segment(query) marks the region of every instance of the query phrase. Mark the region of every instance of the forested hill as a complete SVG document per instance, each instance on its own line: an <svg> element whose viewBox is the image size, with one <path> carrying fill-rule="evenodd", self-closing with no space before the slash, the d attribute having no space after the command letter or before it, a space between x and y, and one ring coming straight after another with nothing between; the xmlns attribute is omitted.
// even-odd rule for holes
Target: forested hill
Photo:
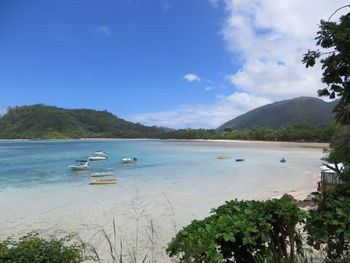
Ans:
<svg viewBox="0 0 350 263"><path fill-rule="evenodd" d="M143 137L152 138L159 138L164 133L164 129L157 127L150 127L126 121L117 117L106 111L99 111L87 109L66 109L38 104L37 105L16 107L9 109L7 113L0 118L0 138L5 139L56 139L100 137L117 138L139 138Z"/></svg>
<svg viewBox="0 0 350 263"><path fill-rule="evenodd" d="M255 126L269 126L276 129L295 123L306 122L316 126L327 125L334 123L334 118L332 112L333 109L337 103L337 101L327 102L317 98L307 97L300 97L292 99L281 101L266 105L255 109L237 117L225 123L217 129L219 130L232 129L240 129L251 128Z"/></svg>

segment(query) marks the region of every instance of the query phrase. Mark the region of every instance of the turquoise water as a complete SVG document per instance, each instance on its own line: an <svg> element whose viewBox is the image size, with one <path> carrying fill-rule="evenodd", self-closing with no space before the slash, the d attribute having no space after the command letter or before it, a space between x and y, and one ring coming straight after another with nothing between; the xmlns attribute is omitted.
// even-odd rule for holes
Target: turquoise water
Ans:
<svg viewBox="0 0 350 263"><path fill-rule="evenodd" d="M45 141L47 142L40 141L36 142L0 142L0 167L1 189L12 187L16 188L41 187L42 185L51 186L59 184L79 185L81 183L86 183L86 178L93 172L106 171L104 170L123 172L127 174L134 170L151 172L152 168L166 166L170 161L171 156L174 152L169 151L158 142L146 141ZM94 152L101 149L107 152L110 158L104 161L99 161L91 162L93 169L88 171L80 171L76 172L72 171L67 166L75 164L75 160L83 160L94 155ZM135 164L124 165L119 162L122 157L138 157L141 161Z"/></svg>
<svg viewBox="0 0 350 263"><path fill-rule="evenodd" d="M175 141L147 141L118 140L114 141L0 142L0 212L0 240L10 235L22 235L34 229L40 229L45 233L54 233L59 230L77 233L88 241L102 228L110 226L115 218L119 230L129 237L134 230L135 225L131 219L135 200L140 200L145 207L145 226L151 217L163 239L160 243L163 247L174 234L171 226L176 222L177 227L185 226L194 219L199 219L208 215L211 209L218 206L231 199L262 199L304 189L316 188L315 181L318 177L322 148L312 148L290 147L270 144ZM74 160L85 159L99 149L108 152L109 160L92 162L93 169L89 171L73 172L68 166L74 164ZM119 182L115 185L101 186L89 185L90 173L106 170L115 171ZM122 165L119 160L124 157L136 157L139 161L134 164ZM225 155L233 158L221 160L216 159L217 155ZM234 158L244 158L245 162L235 162ZM286 159L287 163L279 163L282 157Z"/></svg>
<svg viewBox="0 0 350 263"><path fill-rule="evenodd" d="M26 188L63 186L67 185L74 186L86 185L91 172L98 172L108 170L117 172L120 181L128 183L134 187L141 187L145 184L157 184L168 180L181 183L184 179L188 182L227 180L228 178L240 186L246 184L251 187L266 182L271 184L280 185L285 178L281 175L298 179L297 186L301 186L309 180L304 174L316 173L319 166L322 149L258 145L214 143L163 141L127 141L70 141L0 142L0 191L11 188L21 189ZM94 154L95 150L103 150L109 154L109 160L92 162L93 170L74 172L68 168L75 160L84 159ZM119 160L124 157L135 157L140 160L134 164L122 165ZM215 157L220 154L231 156L233 159L219 160ZM236 163L233 158L245 158L244 162ZM283 157L287 159L287 163L282 164L278 161ZM293 179L290 184L296 184Z"/></svg>

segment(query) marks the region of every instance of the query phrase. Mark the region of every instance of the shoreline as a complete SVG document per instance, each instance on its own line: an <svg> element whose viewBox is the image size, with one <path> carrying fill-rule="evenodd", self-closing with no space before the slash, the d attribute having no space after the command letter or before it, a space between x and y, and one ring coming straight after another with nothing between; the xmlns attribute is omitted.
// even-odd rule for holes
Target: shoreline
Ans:
<svg viewBox="0 0 350 263"><path fill-rule="evenodd" d="M187 225L193 220L199 220L209 216L211 209L219 206L229 200L258 200L262 201L279 198L288 193L298 200L303 200L316 189L319 176L318 162L322 149L327 144L230 140L180 140L138 139L102 138L73 140L77 142L91 141L91 147L97 147L95 142L112 141L141 141L140 145L147 146L144 151L149 155L152 144L159 144L163 147L180 146L169 159L183 156L183 147L195 148L188 156L205 154L198 162L194 162L189 166L180 162L154 169L152 174L146 173L148 165L139 169L117 167L116 175L120 180L117 185L101 186L91 186L87 184L89 174L72 174L79 183L70 185L60 184L50 187L44 185L39 188L14 188L1 192L0 208L7 213L0 215L0 223L5 227L0 239L10 236L21 236L34 229L40 229L44 234L67 233L76 233L84 240L96 245L104 259L109 258L104 248L109 246L97 234L104 230L109 234L113 233L114 219L119 237L126 242L131 242L136 234L136 220L140 220L140 233L145 233L145 239L140 240L140 247L147 248L147 235L151 221L157 232L156 249L157 255L164 255L163 262L171 262L164 254L164 248L178 230ZM255 147L262 155L271 154L271 163L251 157L251 162L238 163L222 160L217 160L216 156L220 154L251 152ZM272 163L277 167L285 167L270 173L261 172ZM296 178L289 170L295 170L296 175L304 173L303 177L298 177L302 183L293 184ZM285 156L288 160L287 164L281 166L279 161L281 156ZM157 158L148 160L149 164L158 163ZM125 148L118 148L115 152L125 153ZM291 153L294 160L283 154ZM162 153L158 158L170 157ZM38 147L47 148L44 143ZM186 154L181 160L187 161ZM252 170L245 172L251 167L257 167ZM257 174L256 179L253 175L249 180L251 174ZM155 141L148 145L146 141ZM139 144L130 143L134 147ZM109 160L107 160L103 165L107 165ZM67 172L68 177L72 173Z"/></svg>
<svg viewBox="0 0 350 263"><path fill-rule="evenodd" d="M217 139L170 139L148 138L82 138L78 139L20 139L0 139L0 142L41 142L64 141L158 141L181 142L197 142L230 143L263 144L267 144L279 146L307 147L318 148L329 148L330 143L318 142L309 142L275 141L270 141L248 140L239 140Z"/></svg>

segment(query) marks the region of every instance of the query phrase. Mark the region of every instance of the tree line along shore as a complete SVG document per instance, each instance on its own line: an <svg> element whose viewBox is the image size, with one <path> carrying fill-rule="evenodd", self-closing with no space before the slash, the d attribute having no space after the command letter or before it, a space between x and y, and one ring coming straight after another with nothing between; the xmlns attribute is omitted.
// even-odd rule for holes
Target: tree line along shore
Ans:
<svg viewBox="0 0 350 263"><path fill-rule="evenodd" d="M119 118L106 111L100 111L85 109L66 109L39 104L37 105L16 107L8 109L7 113L0 118L0 139L69 139L92 138L136 138L179 139L215 139L238 140L284 141L309 142L329 142L338 127L334 124L318 126L305 122L294 123L278 129L274 129L270 127L262 127L256 126L249 129L243 129L239 130L231 129L220 130L216 129L171 129L153 126L151 127L136 123L129 122Z"/></svg>

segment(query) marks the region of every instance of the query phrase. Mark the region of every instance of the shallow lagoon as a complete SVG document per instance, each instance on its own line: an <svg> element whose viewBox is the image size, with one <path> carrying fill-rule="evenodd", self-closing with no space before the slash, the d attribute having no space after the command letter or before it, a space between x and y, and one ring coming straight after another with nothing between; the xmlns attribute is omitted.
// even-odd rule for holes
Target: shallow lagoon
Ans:
<svg viewBox="0 0 350 263"><path fill-rule="evenodd" d="M174 235L174 231L189 223L191 220L207 216L212 208L222 204L225 200L238 199L263 199L289 192L314 189L319 170L322 148L291 147L286 145L270 144L241 143L141 140L109 140L111 141L7 142L0 142L0 217L0 238L10 235L23 234L33 229L40 229L47 232L62 230L70 232L78 232L85 240L91 238L100 229L109 227L113 219L117 221L118 229L126 235L133 231L135 212L135 199L138 206L142 208L146 221L152 219L162 236L163 245ZM104 150L110 155L107 161L92 162L93 169L89 171L73 172L68 167L76 160L85 159L97 150ZM119 182L115 185L99 186L89 185L90 173L107 170L115 170ZM134 164L122 165L119 160L123 157L136 157L139 161ZM217 155L231 156L231 159L218 160ZM234 158L244 158L245 162L235 162ZM279 162L282 157L286 159L286 163Z"/></svg>

